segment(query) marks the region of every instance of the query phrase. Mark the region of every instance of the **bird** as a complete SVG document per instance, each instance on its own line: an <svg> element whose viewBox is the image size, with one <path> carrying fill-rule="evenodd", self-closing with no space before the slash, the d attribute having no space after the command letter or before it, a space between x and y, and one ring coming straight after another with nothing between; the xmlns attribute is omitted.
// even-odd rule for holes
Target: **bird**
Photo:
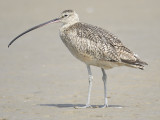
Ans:
<svg viewBox="0 0 160 120"><path fill-rule="evenodd" d="M138 55L125 46L121 41L121 40L114 35L108 31L100 27L89 24L88 23L80 22L78 14L73 10L64 10L59 17L56 18L38 25L27 30L16 37L9 43L8 47L16 40L20 37L29 32L36 29L51 23L62 23L62 25L59 30L59 34L61 39L65 45L69 50L74 57L86 64L87 69L88 73L89 86L88 87L88 95L86 104L83 106L77 106L74 108L92 108L90 101L91 92L93 77L91 69L91 66L96 66L100 68L102 72L102 78L104 86L104 106L103 104L101 108L105 108L109 107L108 103L107 94L107 75L105 71L112 68L121 66L125 66L133 68L137 68L143 70L145 65L149 65L148 64L140 59Z"/></svg>

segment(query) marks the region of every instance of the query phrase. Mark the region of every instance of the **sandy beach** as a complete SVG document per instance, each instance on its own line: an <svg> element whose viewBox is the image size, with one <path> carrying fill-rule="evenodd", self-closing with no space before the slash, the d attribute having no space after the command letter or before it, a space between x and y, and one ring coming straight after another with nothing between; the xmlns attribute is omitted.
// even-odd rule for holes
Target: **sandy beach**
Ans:
<svg viewBox="0 0 160 120"><path fill-rule="evenodd" d="M157 0L136 0L132 1L124 0L119 1L117 0L101 0L101 3L95 0L83 1L85 0L77 1L69 0L65 1L59 0L48 0L44 1L32 0L16 0L12 1L7 0L1 1L0 8L0 93L0 120L159 120L160 118L160 34L160 2ZM124 67L115 68L110 70L105 70L108 76L107 83L109 107L104 109L97 108L93 109L74 109L74 106L81 106L86 103L88 91L88 81L87 70L85 64L74 58L62 42L59 36L59 29L62 24L52 24L36 30L20 38L8 49L8 43L15 37L27 29L44 22L50 20L59 16L62 11L68 9L74 9L79 15L80 21L102 27L119 37L122 43L139 55L142 60L146 61L149 65L142 70ZM91 96L91 104L94 106L99 106L104 104L104 99L102 75L100 68L92 67L91 66L94 78Z"/></svg>

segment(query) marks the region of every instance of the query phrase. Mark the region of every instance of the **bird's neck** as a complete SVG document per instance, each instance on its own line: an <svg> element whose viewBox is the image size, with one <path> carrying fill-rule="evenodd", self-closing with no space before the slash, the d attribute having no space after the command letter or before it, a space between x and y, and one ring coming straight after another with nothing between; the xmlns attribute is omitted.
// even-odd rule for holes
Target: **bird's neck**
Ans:
<svg viewBox="0 0 160 120"><path fill-rule="evenodd" d="M62 27L60 28L65 29L73 25L74 25L74 24L79 22L79 20L75 21L71 21L67 23L63 23Z"/></svg>

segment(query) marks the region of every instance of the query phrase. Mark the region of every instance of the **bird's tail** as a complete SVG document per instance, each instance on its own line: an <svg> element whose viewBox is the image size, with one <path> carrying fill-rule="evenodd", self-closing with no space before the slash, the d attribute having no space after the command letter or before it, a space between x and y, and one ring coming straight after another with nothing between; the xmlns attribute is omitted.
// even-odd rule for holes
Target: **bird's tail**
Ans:
<svg viewBox="0 0 160 120"><path fill-rule="evenodd" d="M144 69L144 65L149 65L147 63L139 59L137 59L135 63L135 64L139 69L143 70Z"/></svg>
<svg viewBox="0 0 160 120"><path fill-rule="evenodd" d="M122 58L122 62L127 63L127 67L128 66L141 69L142 71L144 69L144 65L149 65L147 63L139 59L135 60L137 61L133 61L123 60Z"/></svg>

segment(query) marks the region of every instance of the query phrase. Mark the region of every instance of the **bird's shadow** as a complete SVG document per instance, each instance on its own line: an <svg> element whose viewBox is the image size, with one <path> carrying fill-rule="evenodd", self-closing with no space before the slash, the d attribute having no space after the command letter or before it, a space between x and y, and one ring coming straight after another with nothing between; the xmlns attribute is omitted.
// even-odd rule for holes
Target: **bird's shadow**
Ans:
<svg viewBox="0 0 160 120"><path fill-rule="evenodd" d="M40 106L47 106L61 108L74 108L78 106L78 107L82 107L86 105L84 104L37 104ZM122 108L127 106L117 105L110 105L107 107L112 108ZM92 105L92 108L100 108L104 105Z"/></svg>

